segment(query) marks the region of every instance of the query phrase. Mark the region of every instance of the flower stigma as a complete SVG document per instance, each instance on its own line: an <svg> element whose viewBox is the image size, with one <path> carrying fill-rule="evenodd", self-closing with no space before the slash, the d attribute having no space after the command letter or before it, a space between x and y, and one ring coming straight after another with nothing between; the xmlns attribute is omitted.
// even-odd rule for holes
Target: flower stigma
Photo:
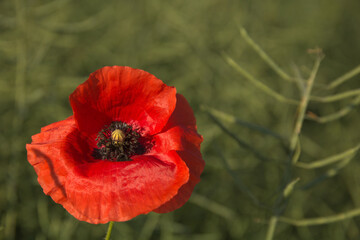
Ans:
<svg viewBox="0 0 360 240"><path fill-rule="evenodd" d="M97 143L97 148L94 148L92 155L95 159L107 160L112 161L132 161L131 157L135 155L141 155L145 153L151 146L150 141L147 139L141 136L138 130L134 130L132 126L120 121L114 121L108 126L106 125L98 134L96 139Z"/></svg>
<svg viewBox="0 0 360 240"><path fill-rule="evenodd" d="M119 129L115 129L111 134L112 144L115 146L119 147L123 142L125 136L123 132Z"/></svg>

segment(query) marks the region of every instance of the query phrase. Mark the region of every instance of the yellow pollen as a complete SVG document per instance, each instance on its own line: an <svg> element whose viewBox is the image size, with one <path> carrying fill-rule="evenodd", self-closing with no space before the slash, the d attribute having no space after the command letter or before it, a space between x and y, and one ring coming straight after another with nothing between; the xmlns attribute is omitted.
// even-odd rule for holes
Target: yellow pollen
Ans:
<svg viewBox="0 0 360 240"><path fill-rule="evenodd" d="M119 129L115 129L117 130L114 130L111 134L112 143L113 145L118 147L119 146L122 144L125 136L123 132Z"/></svg>

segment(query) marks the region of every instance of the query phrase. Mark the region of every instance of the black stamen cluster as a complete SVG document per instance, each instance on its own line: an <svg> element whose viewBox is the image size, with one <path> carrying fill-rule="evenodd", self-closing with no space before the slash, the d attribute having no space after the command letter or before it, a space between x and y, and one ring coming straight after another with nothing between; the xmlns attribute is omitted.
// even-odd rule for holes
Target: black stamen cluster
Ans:
<svg viewBox="0 0 360 240"><path fill-rule="evenodd" d="M113 161L131 161L131 157L135 155L140 155L145 153L147 149L148 145L147 141L136 131L129 125L120 121L115 121L117 122L112 122L109 126L105 126L98 134L96 139L98 148L95 148L92 155L96 159L108 160ZM121 130L124 134L124 138L121 144L113 144L111 137L111 133L117 129Z"/></svg>

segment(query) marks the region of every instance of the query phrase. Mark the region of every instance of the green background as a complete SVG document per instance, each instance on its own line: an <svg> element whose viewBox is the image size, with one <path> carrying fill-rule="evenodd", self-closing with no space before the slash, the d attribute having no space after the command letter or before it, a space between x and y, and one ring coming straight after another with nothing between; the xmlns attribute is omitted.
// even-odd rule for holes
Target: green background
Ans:
<svg viewBox="0 0 360 240"><path fill-rule="evenodd" d="M359 75L332 91L324 90L325 86L360 63L360 0L305 0L301 1L273 0L232 1L228 0L121 1L51 0L0 0L0 114L1 118L0 151L0 239L103 239L107 226L79 222L43 193L37 182L35 172L26 159L25 145L44 126L73 115L67 98L79 84L85 81L90 73L106 65L124 65L146 70L174 87L188 99L197 117L198 130L204 137L202 151L206 167L191 199L180 209L168 214L139 216L129 222L115 223L112 239L265 239L269 219L280 209L280 214L295 219L328 216L360 207L360 165L358 154L331 177L323 175L336 165L307 170L287 165L290 156L287 148L297 114L296 106L280 102L262 92L229 65L224 58L225 53L259 80L282 95L298 100L302 97L295 84L284 81L263 61L241 36L238 27L243 26L254 40L290 75L308 77L315 58L307 53L308 49L320 47L325 54L313 90L313 95L322 96L360 88ZM302 151L299 162L309 162L341 152L359 144L360 117L359 106L354 106L353 110L343 118L324 124L305 120L301 135ZM360 217L318 226L298 227L280 221L276 227L274 239L358 239L360 232ZM260 125L277 133L287 140L282 141L240 124L232 123L209 114L205 107L220 110L249 123ZM331 103L310 102L308 110L320 116L331 114L348 105L352 98ZM301 178L288 199L277 204L286 182ZM252 201L249 191L259 200L261 207Z"/></svg>

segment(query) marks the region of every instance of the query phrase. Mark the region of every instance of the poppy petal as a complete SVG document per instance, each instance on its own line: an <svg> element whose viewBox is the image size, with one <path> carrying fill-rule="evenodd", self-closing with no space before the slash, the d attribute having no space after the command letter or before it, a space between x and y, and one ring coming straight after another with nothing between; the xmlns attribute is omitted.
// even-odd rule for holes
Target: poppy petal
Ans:
<svg viewBox="0 0 360 240"><path fill-rule="evenodd" d="M75 119L80 130L87 134L97 134L103 126L114 121L120 121L125 122L139 128L148 134L154 134L158 132L164 127L175 108L176 100L176 89L168 86L151 74L141 70L128 67L112 66L114 67L104 67L92 73L87 81L77 87L70 97L70 102L73 109Z"/></svg>
<svg viewBox="0 0 360 240"><path fill-rule="evenodd" d="M195 153L186 151L177 152L179 155L187 165L190 171L189 181L181 187L176 195L170 200L158 208L152 211L159 213L165 213L176 210L185 204L189 199L192 193L195 186L200 180L200 176L203 170L205 165L200 152Z"/></svg>
<svg viewBox="0 0 360 240"><path fill-rule="evenodd" d="M152 150L154 152L165 152L171 150L183 151L184 150L192 151L196 151L200 150L200 145L203 141L203 137L197 133L196 128L196 120L192 110L186 99L180 94L176 94L177 99L176 106L174 111L170 117L168 122L161 133L154 135L152 139L154 143Z"/></svg>
<svg viewBox="0 0 360 240"><path fill-rule="evenodd" d="M198 134L195 130L189 128L185 128L180 126L176 126L164 132L154 135L152 139L153 143L152 152L165 152L171 150L192 150L196 151L200 150L200 145L203 140L202 136Z"/></svg>
<svg viewBox="0 0 360 240"><path fill-rule="evenodd" d="M90 162L85 159L81 159L81 155L88 157L84 152L88 152L79 131L75 128L74 120L63 120L63 125L57 123L55 128L48 127L42 132L34 137L33 143L27 145L28 159L35 169L38 175L38 180L45 193L51 196L55 202L61 203L68 212L78 219L92 223L105 223L109 221L126 221L138 215L147 213L167 202L178 193L179 188L189 181L189 170L176 151L147 155L134 156L132 161L122 162L98 161Z"/></svg>
<svg viewBox="0 0 360 240"><path fill-rule="evenodd" d="M186 99L181 95L177 93L177 102L176 107L165 128L164 127L164 132L157 134L153 137L154 145L154 151L164 152L170 149L173 150L177 150L179 155L187 165L190 171L189 181L180 188L178 194L160 207L154 210L155 212L164 213L177 209L186 203L190 197L196 184L200 181L200 176L204 168L205 163L200 152L200 145L203 140L202 136L197 133L196 128L196 121L193 112Z"/></svg>
<svg viewBox="0 0 360 240"><path fill-rule="evenodd" d="M58 158L61 154L60 150L62 143L60 136L66 136L75 129L76 125L74 119L71 117L65 120L51 124L46 127L42 128L42 132L33 136L32 139L32 143L26 145L27 151L27 157L29 162L34 168L38 176L38 181L42 188L45 194L50 195L55 202L62 203L66 200L66 192L63 186L64 186L68 172L67 168L61 162L52 160L54 158Z"/></svg>
<svg viewBox="0 0 360 240"><path fill-rule="evenodd" d="M189 181L189 169L174 150L165 154L136 156L133 161L125 162L113 162L105 161L92 164L84 165L80 172L83 174L69 179L66 184L68 202L63 205L70 213L80 220L86 221L92 223L105 223L109 221L126 221L140 214L145 214L160 206L169 200L177 194L180 187Z"/></svg>
<svg viewBox="0 0 360 240"><path fill-rule="evenodd" d="M198 135L195 130L190 129L186 129L176 126L163 133L158 134L153 137L154 144L153 151L163 152L168 150L166 149L176 150L182 159L186 164L190 171L189 181L184 185L180 188L178 194L169 201L154 211L159 213L163 213L172 211L180 207L186 203L190 197L193 190L195 186L200 180L200 176L204 168L205 163L201 156L200 149L200 145L203 140L202 136Z"/></svg>
<svg viewBox="0 0 360 240"><path fill-rule="evenodd" d="M196 130L196 120L192 109L187 101L184 96L180 94L176 94L176 106L166 125L163 130L164 131L174 126L178 126L178 125L192 128Z"/></svg>

